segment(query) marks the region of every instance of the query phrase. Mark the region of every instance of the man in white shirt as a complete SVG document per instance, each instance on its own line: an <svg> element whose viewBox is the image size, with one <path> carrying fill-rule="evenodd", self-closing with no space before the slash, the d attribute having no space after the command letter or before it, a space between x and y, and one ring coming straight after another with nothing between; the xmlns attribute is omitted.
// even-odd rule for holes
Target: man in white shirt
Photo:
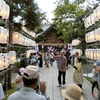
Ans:
<svg viewBox="0 0 100 100"><path fill-rule="evenodd" d="M23 87L18 91L10 95L7 100L46 100L45 94L46 90L46 83L44 81L40 82L40 90L42 95L40 95L36 93L35 93L34 89L35 89L38 83L38 79L39 75L38 67L30 65L26 67L24 72L23 79L24 87Z"/></svg>

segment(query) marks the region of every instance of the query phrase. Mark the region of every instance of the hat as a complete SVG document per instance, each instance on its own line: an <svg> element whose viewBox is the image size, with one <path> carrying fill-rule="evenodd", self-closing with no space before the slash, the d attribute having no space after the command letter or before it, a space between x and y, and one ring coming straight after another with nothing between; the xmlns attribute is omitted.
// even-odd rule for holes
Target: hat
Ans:
<svg viewBox="0 0 100 100"><path fill-rule="evenodd" d="M35 79L39 77L39 74L38 67L30 65L26 67L24 73L23 77L25 77L27 79Z"/></svg>
<svg viewBox="0 0 100 100"><path fill-rule="evenodd" d="M69 84L67 88L64 90L62 90L62 94L66 99L71 100L84 100L83 96L82 95L82 90L78 85L74 84Z"/></svg>
<svg viewBox="0 0 100 100"><path fill-rule="evenodd" d="M22 76L24 73L25 68L24 70L24 68L20 68L19 71Z"/></svg>
<svg viewBox="0 0 100 100"><path fill-rule="evenodd" d="M100 60L97 60L96 63L96 67L99 67L100 65Z"/></svg>
<svg viewBox="0 0 100 100"><path fill-rule="evenodd" d="M31 60L31 64L36 63L39 61L35 58L32 58Z"/></svg>

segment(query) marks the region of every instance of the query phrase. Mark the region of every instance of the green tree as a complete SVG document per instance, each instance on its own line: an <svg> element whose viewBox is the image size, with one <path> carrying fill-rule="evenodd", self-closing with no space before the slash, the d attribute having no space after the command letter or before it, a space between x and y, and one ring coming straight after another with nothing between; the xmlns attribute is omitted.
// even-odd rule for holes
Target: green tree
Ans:
<svg viewBox="0 0 100 100"><path fill-rule="evenodd" d="M65 43L71 43L72 40L77 38L80 39L81 42L79 46L80 46L80 48L84 51L86 47L85 36L85 30L84 23L84 19L88 12L89 11L90 11L89 7L84 9L80 4L84 2L84 0L77 0L79 1L75 0L74 2L70 2L70 0L63 0L62 2L60 1L56 3L58 3L57 7L54 11L54 16L56 17L52 20L54 20L54 25L55 23L58 27L56 28L58 32L58 34L60 33L64 34L60 37L58 38L62 39Z"/></svg>
<svg viewBox="0 0 100 100"><path fill-rule="evenodd" d="M38 27L41 26L42 21L45 19L45 13L41 12L41 11L38 6L38 4L33 0L28 1L30 0L23 0L25 1L21 0L6 0L7 4L10 5L10 16L9 21L11 22L14 29L19 29L17 30L21 29L21 21L24 20L25 22L25 26L28 30L33 31ZM18 22L17 22L13 19L16 17L20 17L20 21Z"/></svg>

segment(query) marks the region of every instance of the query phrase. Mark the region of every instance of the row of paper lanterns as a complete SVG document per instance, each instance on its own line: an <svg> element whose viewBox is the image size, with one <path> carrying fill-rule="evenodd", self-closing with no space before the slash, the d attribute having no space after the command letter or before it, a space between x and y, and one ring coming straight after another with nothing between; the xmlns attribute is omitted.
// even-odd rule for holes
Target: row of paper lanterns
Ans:
<svg viewBox="0 0 100 100"><path fill-rule="evenodd" d="M100 60L100 49L86 49L85 52L86 57L93 60Z"/></svg>
<svg viewBox="0 0 100 100"><path fill-rule="evenodd" d="M14 64L16 61L16 52L14 51L10 51L7 53L0 53L0 71L8 68L10 64Z"/></svg>
<svg viewBox="0 0 100 100"><path fill-rule="evenodd" d="M13 42L12 40L13 43L22 45L27 46L35 46L36 43L34 43L36 42L24 36L18 32L14 32L13 35Z"/></svg>
<svg viewBox="0 0 100 100"><path fill-rule="evenodd" d="M100 4L95 8L97 9L94 9L93 13L92 13L84 20L85 28L88 28L93 25L100 20Z"/></svg>
<svg viewBox="0 0 100 100"><path fill-rule="evenodd" d="M33 37L37 36L36 35L36 33L34 32L29 31L29 30L24 27L22 27L22 30L25 31L25 32Z"/></svg>
<svg viewBox="0 0 100 100"><path fill-rule="evenodd" d="M10 9L9 4L8 6L4 0L0 0L0 15L2 18L3 19L8 19L9 17Z"/></svg>
<svg viewBox="0 0 100 100"><path fill-rule="evenodd" d="M30 54L32 53L36 53L36 51L34 50L27 50L26 53L26 58L30 58Z"/></svg>
<svg viewBox="0 0 100 100"><path fill-rule="evenodd" d="M86 49L85 52L85 56L90 59L95 60L100 60L100 49ZM76 52L78 52L80 57L82 54L82 50L80 49L73 49L72 52L73 56Z"/></svg>
<svg viewBox="0 0 100 100"><path fill-rule="evenodd" d="M0 26L0 43L4 44L8 43L9 35L9 30L4 28L5 27Z"/></svg>
<svg viewBox="0 0 100 100"><path fill-rule="evenodd" d="M94 31L89 32L86 34L85 35L85 39L87 43L93 42L100 41L100 28L97 28L99 29L95 29Z"/></svg>
<svg viewBox="0 0 100 100"><path fill-rule="evenodd" d="M72 46L75 46L80 44L80 40L78 39L74 39L76 40L72 40Z"/></svg>
<svg viewBox="0 0 100 100"><path fill-rule="evenodd" d="M78 52L80 57L82 54L82 50L80 49L73 49L72 52L73 56L76 52Z"/></svg>

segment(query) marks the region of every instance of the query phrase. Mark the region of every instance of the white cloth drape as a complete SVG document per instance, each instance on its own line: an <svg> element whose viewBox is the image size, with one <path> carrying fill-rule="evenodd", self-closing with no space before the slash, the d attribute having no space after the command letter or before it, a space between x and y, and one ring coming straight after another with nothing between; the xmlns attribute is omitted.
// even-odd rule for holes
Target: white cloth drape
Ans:
<svg viewBox="0 0 100 100"><path fill-rule="evenodd" d="M2 100L5 96L4 97L4 93L1 83L0 86L0 100Z"/></svg>

